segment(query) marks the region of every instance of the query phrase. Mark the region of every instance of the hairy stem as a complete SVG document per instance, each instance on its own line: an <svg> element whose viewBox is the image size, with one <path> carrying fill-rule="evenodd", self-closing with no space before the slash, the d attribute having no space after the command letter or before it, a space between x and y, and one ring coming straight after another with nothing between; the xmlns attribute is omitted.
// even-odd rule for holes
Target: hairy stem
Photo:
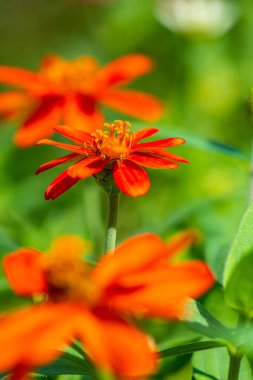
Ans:
<svg viewBox="0 0 253 380"><path fill-rule="evenodd" d="M249 198L250 204L253 200L253 141L252 139L251 152L251 156L250 169L250 173L249 190Z"/></svg>
<svg viewBox="0 0 253 380"><path fill-rule="evenodd" d="M106 238L105 253L107 254L112 253L114 252L116 243L117 227L118 206L119 202L119 192L109 192L111 193L107 193L108 201L108 221L106 234Z"/></svg>

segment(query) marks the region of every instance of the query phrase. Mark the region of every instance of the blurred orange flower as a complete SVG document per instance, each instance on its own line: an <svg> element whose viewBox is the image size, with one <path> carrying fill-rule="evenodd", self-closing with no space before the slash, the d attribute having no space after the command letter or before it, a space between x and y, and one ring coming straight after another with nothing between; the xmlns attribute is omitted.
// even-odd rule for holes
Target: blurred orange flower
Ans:
<svg viewBox="0 0 253 380"><path fill-rule="evenodd" d="M138 91L121 88L139 76L148 73L153 67L152 61L149 57L139 54L131 54L115 60L101 68L93 57L83 56L72 61L68 61L56 55L46 57L42 62L41 68L37 73L19 68L4 66L0 66L0 83L17 86L20 90L10 91L0 94L0 115L6 119L21 116L24 120L15 137L16 144L25 147L31 145L39 139L50 136L53 132L53 126L62 121L79 129L90 132L99 128L103 122L103 115L100 109L100 105L105 105L134 117L149 121L154 121L160 117L163 109L161 102L153 96Z"/></svg>
<svg viewBox="0 0 253 380"><path fill-rule="evenodd" d="M1 352L0 371L14 371L15 377L19 378L36 366L40 366L53 360L60 355L59 349L63 349L75 339L79 339L96 365L104 370L110 371L119 378L133 376L147 376L157 368L157 354L150 338L123 317L147 316L167 318L180 318L187 297L198 297L212 286L214 279L206 264L197 260L175 263L171 258L194 240L193 234L187 230L174 238L166 245L155 234L145 234L133 237L122 243L116 250L114 254L103 257L95 268L90 267L82 258L84 247L81 239L73 236L60 237L54 242L49 255L44 255L35 250L27 248L20 249L6 256L3 263L5 272L14 291L19 295L30 296L40 293L45 295L45 302L0 318L0 346Z"/></svg>
<svg viewBox="0 0 253 380"><path fill-rule="evenodd" d="M152 142L140 143L140 141L149 137L158 132L159 130L155 128L149 128L143 129L137 132L130 132L130 124L119 120L111 124L105 124L104 129L90 134L64 126L58 126L53 128L59 133L74 141L75 145L61 143L46 139L39 141L37 145L43 144L52 145L73 152L70 154L46 163L39 167L36 173L37 174L61 164L76 162L57 177L48 187L45 194L46 199L55 199L71 187L80 180L96 174L106 169L112 170L114 180L118 188L126 194L135 197L146 194L150 186L150 182L146 171L143 167L170 169L174 169L178 168L180 162L188 163L189 161L181 157L168 152L164 149L182 144L185 142L182 138L169 138Z"/></svg>

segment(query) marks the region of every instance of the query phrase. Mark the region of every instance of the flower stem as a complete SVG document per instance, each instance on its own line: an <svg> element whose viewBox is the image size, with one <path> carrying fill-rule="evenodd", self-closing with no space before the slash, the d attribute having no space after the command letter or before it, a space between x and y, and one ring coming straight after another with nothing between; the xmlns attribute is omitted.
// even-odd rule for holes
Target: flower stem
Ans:
<svg viewBox="0 0 253 380"><path fill-rule="evenodd" d="M250 320L249 319L247 315L243 314L239 314L238 318L235 338L237 343L236 346L228 348L229 358L230 358L229 367L228 380L237 380L239 379L239 375L241 360L243 356L243 353L240 348L244 346L244 339L246 335L246 329Z"/></svg>
<svg viewBox="0 0 253 380"><path fill-rule="evenodd" d="M249 188L250 186L249 193L249 198L250 204L253 200L253 141L252 139L251 148L251 154L250 171L250 175Z"/></svg>
<svg viewBox="0 0 253 380"><path fill-rule="evenodd" d="M113 253L115 249L116 242L117 226L118 207L119 201L119 192L109 192L108 194L107 192L108 202L108 221L106 235L106 239L105 252L106 254Z"/></svg>
<svg viewBox="0 0 253 380"><path fill-rule="evenodd" d="M230 360L229 369L228 380L238 380L239 378L239 373L242 356L240 355L230 353Z"/></svg>

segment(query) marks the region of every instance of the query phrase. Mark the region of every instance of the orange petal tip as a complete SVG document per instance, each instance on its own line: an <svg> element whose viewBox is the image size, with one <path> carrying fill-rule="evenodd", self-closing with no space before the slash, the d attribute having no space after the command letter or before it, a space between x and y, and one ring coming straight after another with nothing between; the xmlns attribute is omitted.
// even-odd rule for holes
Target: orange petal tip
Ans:
<svg viewBox="0 0 253 380"><path fill-rule="evenodd" d="M39 146L43 144L48 141L50 140L47 139L42 139L38 141L33 145L35 146Z"/></svg>

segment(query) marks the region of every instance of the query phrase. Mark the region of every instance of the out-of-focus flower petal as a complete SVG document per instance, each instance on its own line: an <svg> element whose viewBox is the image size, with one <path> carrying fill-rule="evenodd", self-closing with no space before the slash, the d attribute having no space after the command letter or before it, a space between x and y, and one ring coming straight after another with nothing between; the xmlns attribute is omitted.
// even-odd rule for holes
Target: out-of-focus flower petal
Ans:
<svg viewBox="0 0 253 380"><path fill-rule="evenodd" d="M171 255L176 255L181 252L188 248L190 246L197 241L199 235L197 231L192 229L186 229L174 235L168 240L166 244L168 249L171 253Z"/></svg>
<svg viewBox="0 0 253 380"><path fill-rule="evenodd" d="M24 93L15 91L9 91L0 94L0 118L7 119L14 117L18 115L30 105L32 101L31 97Z"/></svg>
<svg viewBox="0 0 253 380"><path fill-rule="evenodd" d="M101 368L110 372L114 372L119 378L134 377L143 378L147 376L155 370L157 365L157 356L154 345L152 345L147 336L115 315L103 311L94 315L86 313L82 325L80 322L80 337L95 363Z"/></svg>
<svg viewBox="0 0 253 380"><path fill-rule="evenodd" d="M41 263L41 253L37 251L30 248L21 248L5 256L3 263L3 267L8 280L13 290L18 294L24 296L31 296L37 293L45 293L47 290L47 284L44 272Z"/></svg>
<svg viewBox="0 0 253 380"><path fill-rule="evenodd" d="M20 68L5 66L0 66L0 82L8 85L12 85L17 86L23 88L27 90L33 90L41 87L40 80L38 74L28 70Z"/></svg>
<svg viewBox="0 0 253 380"><path fill-rule="evenodd" d="M119 280L119 286L117 291L111 290L108 296L108 300L114 309L134 315L140 315L153 317L172 318L177 318L181 316L183 312L183 306L189 297L195 298L200 296L210 288L214 282L214 278L207 265L200 261L194 260L166 266L157 271L150 268L150 270L139 274L139 277L135 274L131 277Z"/></svg>
<svg viewBox="0 0 253 380"><path fill-rule="evenodd" d="M123 90L114 88L116 89L109 89L103 93L100 98L100 101L104 104L116 110L127 114L150 122L158 120L161 117L163 109L162 103L155 97L142 92L137 91L133 90Z"/></svg>
<svg viewBox="0 0 253 380"><path fill-rule="evenodd" d="M94 269L93 274L94 280L103 291L103 299L100 301L111 305L112 309L133 315L141 315L154 317L173 318L177 318L181 316L183 306L188 297L198 297L210 288L214 282L214 278L208 266L203 262L196 260L181 262L174 262L174 255L180 253L191 244L196 238L196 233L191 230L186 230L173 236L167 244L163 242L154 234L145 234L136 236L129 239L116 248L114 255L104 257L99 266Z"/></svg>
<svg viewBox="0 0 253 380"><path fill-rule="evenodd" d="M148 57L144 55L138 54L133 54L121 57L109 63L103 67L98 75L98 86L101 88L105 88L111 86L125 84L131 81L137 77L141 75L145 74L151 71L153 67L152 60Z"/></svg>
<svg viewBox="0 0 253 380"><path fill-rule="evenodd" d="M103 124L104 118L97 108L96 100L90 95L80 94L81 93L73 95L67 97L63 112L63 116L64 122L68 125L72 126L77 129L90 133L96 130L96 129L100 129Z"/></svg>
<svg viewBox="0 0 253 380"><path fill-rule="evenodd" d="M61 116L60 105L60 101L58 97L45 97L30 116L16 133L15 138L15 143L21 147L25 147L29 146L33 144L41 138L52 135L53 131L53 126L59 122Z"/></svg>
<svg viewBox="0 0 253 380"><path fill-rule="evenodd" d="M57 303L59 304L47 303L16 312L11 315L7 315L0 319L0 327L1 331L0 338L0 348L1 352L0 371L5 371L11 368L15 368L18 363L25 365L27 364L30 368L48 363L60 355L60 349L64 349L66 345L71 343L71 341L75 335L77 318L75 316L75 310L72 305Z"/></svg>
<svg viewBox="0 0 253 380"><path fill-rule="evenodd" d="M63 235L65 236L60 236L54 240L51 246L50 251L51 256L55 254L60 256L63 252L67 252L70 257L76 257L77 259L81 257L81 255L85 253L85 250L86 246L85 242L80 236L76 235Z"/></svg>
<svg viewBox="0 0 253 380"><path fill-rule="evenodd" d="M103 288L108 286L109 287L113 284L117 283L120 279L126 275L130 275L133 273L140 273L143 269L151 267L152 268L156 262L169 257L170 253L165 243L156 235L151 233L144 234L135 236L128 239L119 245L113 255L108 255L103 257L98 266L94 269L93 274L96 282Z"/></svg>
<svg viewBox="0 0 253 380"><path fill-rule="evenodd" d="M153 66L152 60L147 56L140 54L131 54L115 60L101 68L93 57L84 56L68 61L57 55L47 56L42 62L40 70L36 73L23 69L5 66L0 66L0 82L20 87L30 99L27 103L26 115L19 115L27 118L16 135L15 144L25 147L32 145L37 139L51 136L53 126L61 122L83 131L91 133L102 128L104 117L99 107L104 104L133 116L146 120L152 121L160 118L163 108L161 102L153 96L138 91L126 90L118 87L127 83L139 76L149 72ZM3 117L8 118L19 116L16 102L9 104L7 112L3 111Z"/></svg>

